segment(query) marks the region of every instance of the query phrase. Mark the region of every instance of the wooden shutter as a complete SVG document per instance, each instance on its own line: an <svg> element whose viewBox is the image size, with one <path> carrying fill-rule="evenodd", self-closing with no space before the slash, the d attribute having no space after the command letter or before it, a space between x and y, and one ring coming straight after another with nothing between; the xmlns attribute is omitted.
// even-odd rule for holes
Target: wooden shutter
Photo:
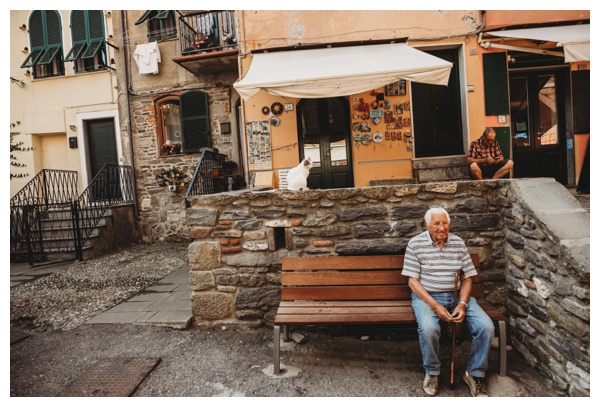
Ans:
<svg viewBox="0 0 600 407"><path fill-rule="evenodd" d="M483 54L484 85L485 99L485 111L486 115L496 115L509 114L509 103L508 80L506 54L503 52L499 53L489 53Z"/></svg>
<svg viewBox="0 0 600 407"><path fill-rule="evenodd" d="M208 106L208 94L200 91L189 91L182 94L180 98L180 102L181 120L183 132L183 148L184 152L189 153L197 152L202 147L211 147L210 120Z"/></svg>

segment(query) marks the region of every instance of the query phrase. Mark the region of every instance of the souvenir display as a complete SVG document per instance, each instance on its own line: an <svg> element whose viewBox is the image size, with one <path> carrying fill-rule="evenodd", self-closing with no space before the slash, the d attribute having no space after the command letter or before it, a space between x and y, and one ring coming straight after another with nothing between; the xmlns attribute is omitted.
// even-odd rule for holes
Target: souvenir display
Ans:
<svg viewBox="0 0 600 407"><path fill-rule="evenodd" d="M380 117L376 117L373 119L373 123L376 125L379 124L381 120Z"/></svg>
<svg viewBox="0 0 600 407"><path fill-rule="evenodd" d="M390 102L387 98L384 102L384 109L389 110L391 106L390 103Z"/></svg>
<svg viewBox="0 0 600 407"><path fill-rule="evenodd" d="M271 144L270 126L271 124L269 120L263 120L261 121L250 121L246 122L246 134L248 142L248 162L250 170L268 170L272 169Z"/></svg>
<svg viewBox="0 0 600 407"><path fill-rule="evenodd" d="M379 104L376 100L371 103L371 108L374 110L378 108L379 106Z"/></svg>
<svg viewBox="0 0 600 407"><path fill-rule="evenodd" d="M294 106L293 103L286 103L284 106L284 110L287 111L292 111L294 110Z"/></svg>
<svg viewBox="0 0 600 407"><path fill-rule="evenodd" d="M270 112L270 110L268 106L264 106L262 109L263 116L264 115L268 115Z"/></svg>
<svg viewBox="0 0 600 407"><path fill-rule="evenodd" d="M385 122L388 123L394 123L395 121L392 110L391 112L390 110L386 111L385 110L384 118L385 116Z"/></svg>
<svg viewBox="0 0 600 407"><path fill-rule="evenodd" d="M354 122L352 126L352 127L354 131L363 132L372 132L370 124L367 122Z"/></svg>
<svg viewBox="0 0 600 407"><path fill-rule="evenodd" d="M406 95L406 82L405 80L401 80L385 86L385 94L388 96L393 96Z"/></svg>
<svg viewBox="0 0 600 407"><path fill-rule="evenodd" d="M403 104L399 103L398 103L394 105L394 110L396 114L403 114Z"/></svg>
<svg viewBox="0 0 600 407"><path fill-rule="evenodd" d="M373 135L373 142L377 143L381 143L383 140L383 135L379 132L375 132Z"/></svg>
<svg viewBox="0 0 600 407"><path fill-rule="evenodd" d="M371 118L378 117L384 117L384 111L382 110L370 110L369 113ZM386 111L385 113L387 113Z"/></svg>
<svg viewBox="0 0 600 407"><path fill-rule="evenodd" d="M271 119L270 122L272 126L278 126L280 123L280 118L276 117L275 117Z"/></svg>

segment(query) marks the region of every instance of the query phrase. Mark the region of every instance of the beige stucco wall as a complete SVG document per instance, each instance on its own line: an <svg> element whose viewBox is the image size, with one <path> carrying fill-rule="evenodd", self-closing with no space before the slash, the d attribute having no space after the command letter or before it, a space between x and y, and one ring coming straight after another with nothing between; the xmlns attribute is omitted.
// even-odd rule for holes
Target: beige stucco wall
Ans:
<svg viewBox="0 0 600 407"><path fill-rule="evenodd" d="M83 119L114 117L117 122L116 102L118 95L115 76L108 71L74 74L73 63L65 63L65 75L52 78L33 79L32 75L26 75L27 69L19 68L29 54L23 51L25 47L31 49L28 30L19 28L23 25L28 26L31 10L10 10L10 76L25 83L22 88L11 82L10 87L10 123L22 122L15 130L21 133L14 141L24 141L25 145L34 147L34 152L18 153L18 161L28 165L23 169L15 169L11 168L11 172L28 173L29 177L10 181L10 191L11 197L17 192L40 170L47 168L78 171L80 193L89 181L85 130L81 124ZM61 18L63 46L63 57L71 50L70 10L59 11ZM110 17L105 13L105 27L108 34L112 34L112 22ZM69 148L68 137L78 137L78 149ZM108 60L114 56L114 49L107 46ZM123 149L119 146L121 157ZM73 131L71 125L75 126Z"/></svg>

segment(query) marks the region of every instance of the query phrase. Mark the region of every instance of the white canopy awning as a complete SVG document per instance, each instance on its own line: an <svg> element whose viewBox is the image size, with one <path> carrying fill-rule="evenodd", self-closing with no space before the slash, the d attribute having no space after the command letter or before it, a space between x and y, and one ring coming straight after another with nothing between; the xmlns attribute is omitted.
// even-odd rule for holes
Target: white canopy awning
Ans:
<svg viewBox="0 0 600 407"><path fill-rule="evenodd" d="M590 61L590 24L577 25L520 29L496 31L492 31L485 33L497 37L526 39L552 42L556 42L558 47L562 46L564 50L565 62Z"/></svg>
<svg viewBox="0 0 600 407"><path fill-rule="evenodd" d="M400 43L401 44L383 44L286 51L254 54L249 70L243 79L237 81L233 86L245 101L261 90L265 90L274 95L303 98L319 98L351 95L379 88L402 79L416 82L441 85L447 85L452 63Z"/></svg>

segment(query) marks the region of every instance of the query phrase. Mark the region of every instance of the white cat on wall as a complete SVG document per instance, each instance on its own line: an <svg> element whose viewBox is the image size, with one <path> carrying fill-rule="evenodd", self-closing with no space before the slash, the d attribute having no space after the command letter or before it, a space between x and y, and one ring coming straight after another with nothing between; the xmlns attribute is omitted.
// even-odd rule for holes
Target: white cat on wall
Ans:
<svg viewBox="0 0 600 407"><path fill-rule="evenodd" d="M289 170L287 176L288 189L294 191L303 191L308 190L307 183L307 179L309 174L312 167L312 161L310 157L304 159L295 167Z"/></svg>

